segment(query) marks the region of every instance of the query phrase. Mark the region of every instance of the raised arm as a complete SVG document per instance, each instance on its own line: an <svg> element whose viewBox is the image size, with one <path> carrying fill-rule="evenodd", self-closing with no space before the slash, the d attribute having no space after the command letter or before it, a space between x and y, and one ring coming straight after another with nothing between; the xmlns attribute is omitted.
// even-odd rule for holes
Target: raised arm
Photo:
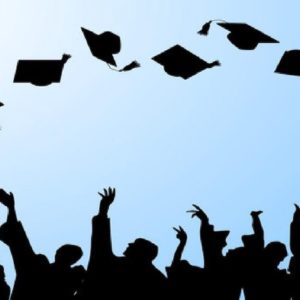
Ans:
<svg viewBox="0 0 300 300"><path fill-rule="evenodd" d="M7 221L0 228L0 240L9 246L11 254L13 258L15 268L17 273L22 271L30 262L35 256L35 254L25 231L21 222L18 221L15 209L15 203L13 194L9 192L9 194L2 189L0 189L0 203L1 203L8 208L8 212Z"/></svg>
<svg viewBox="0 0 300 300"><path fill-rule="evenodd" d="M90 258L88 266L88 270L101 267L101 265L108 263L114 257L112 249L111 238L110 221L108 217L108 213L110 206L114 200L115 196L115 189L109 187L108 189L104 189L103 193L98 193L101 197L98 214L93 217L92 224L92 232L91 243Z"/></svg>
<svg viewBox="0 0 300 300"><path fill-rule="evenodd" d="M187 235L183 228L180 226L179 225L178 229L174 227L173 229L177 232L176 236L179 241L179 243L174 254L173 260L171 266L172 267L176 265L180 262L182 255L184 249L187 241Z"/></svg>
<svg viewBox="0 0 300 300"><path fill-rule="evenodd" d="M300 209L298 205L296 203L295 205L295 211L293 217L293 219L290 226L290 248L293 255L296 256L300 257Z"/></svg>
<svg viewBox="0 0 300 300"><path fill-rule="evenodd" d="M194 209L187 211L188 213L192 213L191 218L196 217L201 220L200 231L200 237L202 241L203 237L205 239L207 234L214 230L213 229L212 225L209 224L209 220L208 217L204 211L198 206L194 204L193 205Z"/></svg>
<svg viewBox="0 0 300 300"><path fill-rule="evenodd" d="M200 231L200 237L202 248L204 258L204 262L205 266L210 265L212 248L213 248L213 233L214 229L213 225L209 225L209 219L205 212L198 206L194 204L193 205L194 209L187 211L188 213L192 213L191 218L196 217L201 220Z"/></svg>
<svg viewBox="0 0 300 300"><path fill-rule="evenodd" d="M252 221L252 225L255 237L256 237L257 245L261 248L265 247L264 246L264 230L263 228L259 217L262 212L263 211L252 211L251 213Z"/></svg>
<svg viewBox="0 0 300 300"><path fill-rule="evenodd" d="M7 223L8 223L12 224L17 222L17 217L15 207L14 195L10 192L9 194L2 189L0 189L0 203L7 207L8 211L7 219Z"/></svg>

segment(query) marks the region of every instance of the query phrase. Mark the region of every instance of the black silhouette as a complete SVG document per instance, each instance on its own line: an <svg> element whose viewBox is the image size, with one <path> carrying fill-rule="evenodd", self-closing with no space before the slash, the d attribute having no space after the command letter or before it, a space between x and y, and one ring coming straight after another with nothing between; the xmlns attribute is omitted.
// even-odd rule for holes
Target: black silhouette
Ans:
<svg viewBox="0 0 300 300"><path fill-rule="evenodd" d="M119 70L120 72L129 71L136 68L140 67L140 64L136 61L134 61L132 62L121 69Z"/></svg>
<svg viewBox="0 0 300 300"><path fill-rule="evenodd" d="M171 266L166 268L170 290L172 297L182 297L185 299L192 299L195 295L195 287L197 287L197 293L200 299L207 299L208 291L207 286L206 275L204 269L196 266L191 265L187 260L182 260L181 258L187 239L187 234L180 225L179 228L173 228L177 233L176 237L179 239L179 243L174 254L173 260Z"/></svg>
<svg viewBox="0 0 300 300"><path fill-rule="evenodd" d="M110 206L114 200L115 196L115 189L110 188L99 194L101 197L99 212L93 219L92 224L93 227L92 232L91 249L87 272L87 276L79 295L85 299L99 299L105 296L114 299L121 293L123 299L157 299L165 293L166 283L166 278L152 263L158 252L158 247L149 241L141 238L136 239L133 243L129 243L123 257L118 257L113 254L111 240L110 221L107 215Z"/></svg>
<svg viewBox="0 0 300 300"><path fill-rule="evenodd" d="M287 255L287 251L285 245L280 242L276 241L270 243L265 247L263 255L263 260L259 272L256 273L257 279L257 285L253 288L261 295L257 295L257 297L252 299L264 300L267 299L286 300L291 299L292 290L291 288L292 284L291 279L286 270L279 269L278 267L280 263Z"/></svg>
<svg viewBox="0 0 300 300"><path fill-rule="evenodd" d="M300 50L292 50L288 51L285 51L285 52L280 61L275 71L276 73L285 74L289 75L300 76Z"/></svg>
<svg viewBox="0 0 300 300"><path fill-rule="evenodd" d="M292 254L292 255L289 266L289 272L291 273L292 281L292 299L295 300L299 300L300 298L300 288L299 284L300 276L300 246L299 242L300 232L300 210L299 206L295 203L295 211L293 217L293 219L290 226L290 247Z"/></svg>
<svg viewBox="0 0 300 300"><path fill-rule="evenodd" d="M258 30L251 26L245 23L231 23L223 21L216 24L231 32L227 36L230 42L238 48L242 50L252 50L256 48L259 43L278 43L280 42ZM201 29L198 33L202 35L207 35L210 28L211 23L219 20L211 20L203 25Z"/></svg>
<svg viewBox="0 0 300 300"><path fill-rule="evenodd" d="M54 263L50 265L46 256L34 252L21 222L17 218L15 207L14 197L12 193L8 194L4 190L0 189L0 202L8 208L8 212L7 221L0 228L0 240L8 245L12 256L16 273L16 277L10 300L31 299L37 300L40 299L58 299L60 300L71 299L81 283L83 279L84 271L83 267L77 267L71 268L71 266L81 257L82 253L79 247L71 245L66 245L57 250Z"/></svg>
<svg viewBox="0 0 300 300"><path fill-rule="evenodd" d="M14 78L14 82L19 83L30 83L34 85L41 86L46 86L52 83L56 82L60 82L63 69L64 65L68 60L71 56L67 54L64 54L61 60L19 60Z"/></svg>
<svg viewBox="0 0 300 300"><path fill-rule="evenodd" d="M113 55L119 53L121 49L121 40L119 36L109 31L106 31L98 35L93 32L82 27L81 29L91 52L95 57L107 63L108 65L117 66L116 62ZM119 70L115 70L121 72L125 71L129 71L140 66L139 62L134 61Z"/></svg>
<svg viewBox="0 0 300 300"><path fill-rule="evenodd" d="M206 293L206 299L211 299L215 300L219 299L238 300L240 296L241 289L240 288L235 280L237 274L234 274L228 259L222 253L223 249L227 244L226 240L229 233L229 231L215 231L214 226L209 223L208 217L200 207L194 204L194 209L187 212L192 213L192 217L197 217L201 220L200 233L200 237L204 259L204 266L206 277L206 284L207 288Z"/></svg>
<svg viewBox="0 0 300 300"><path fill-rule="evenodd" d="M223 248L227 245L226 239L229 234L229 231L215 231L213 225L209 224L209 220L208 217L202 209L198 205L193 204L194 209L187 212L192 213L192 217L197 217L201 220L200 235L202 247L204 258L204 264L205 268L213 268L220 263L222 263L224 257L222 252Z"/></svg>
<svg viewBox="0 0 300 300"><path fill-rule="evenodd" d="M228 264L228 268L234 283L235 283L235 288L240 292L243 287L246 300L247 299L255 299L260 296L256 289L257 283L259 282L258 277L261 266L263 260L264 242L264 232L259 216L263 211L251 211L252 225L254 233L250 235L242 235L242 241L244 246L234 249L228 251L226 255L227 260Z"/></svg>
<svg viewBox="0 0 300 300"><path fill-rule="evenodd" d="M4 106L4 105L1 101L0 103L0 107Z"/></svg>
<svg viewBox="0 0 300 300"><path fill-rule="evenodd" d="M82 27L81 29L84 35L91 52L95 57L113 66L117 66L113 54L119 53L121 49L121 41L119 36L111 32L107 31L102 33L98 35L93 32Z"/></svg>
<svg viewBox="0 0 300 300"><path fill-rule="evenodd" d="M1 264L0 267L0 299L3 300L9 300L10 292L10 288L8 284L6 282L5 277L4 268Z"/></svg>
<svg viewBox="0 0 300 300"><path fill-rule="evenodd" d="M169 49L153 57L152 59L163 66L166 73L170 75L178 77L182 77L183 79L187 79L204 70L208 68L211 68L215 66L220 66L219 61L215 61L211 63L208 63L179 45L175 45Z"/></svg>
<svg viewBox="0 0 300 300"><path fill-rule="evenodd" d="M60 247L56 252L55 258L55 262L50 265L50 270L51 290L48 296L52 299L65 300L71 300L81 285L84 279L85 275L85 270L83 266L76 266L72 267L81 257L83 253L80 247L75 245L71 245L67 244Z"/></svg>

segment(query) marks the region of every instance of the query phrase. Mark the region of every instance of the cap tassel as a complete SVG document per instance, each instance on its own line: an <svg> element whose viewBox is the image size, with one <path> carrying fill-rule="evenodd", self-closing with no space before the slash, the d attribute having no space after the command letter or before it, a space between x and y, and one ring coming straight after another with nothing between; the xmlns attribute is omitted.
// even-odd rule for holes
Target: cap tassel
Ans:
<svg viewBox="0 0 300 300"><path fill-rule="evenodd" d="M208 67L211 68L217 66L221 66L221 63L217 60L215 61L211 63L210 63Z"/></svg>
<svg viewBox="0 0 300 300"><path fill-rule="evenodd" d="M210 20L210 21L206 23L202 26L201 30L198 31L198 34L203 35L208 35L208 34L210 27L210 26L212 22L212 20Z"/></svg>
<svg viewBox="0 0 300 300"><path fill-rule="evenodd" d="M140 67L140 64L136 61L134 61L132 62L124 67L125 68L120 69L119 72L129 71L136 68Z"/></svg>

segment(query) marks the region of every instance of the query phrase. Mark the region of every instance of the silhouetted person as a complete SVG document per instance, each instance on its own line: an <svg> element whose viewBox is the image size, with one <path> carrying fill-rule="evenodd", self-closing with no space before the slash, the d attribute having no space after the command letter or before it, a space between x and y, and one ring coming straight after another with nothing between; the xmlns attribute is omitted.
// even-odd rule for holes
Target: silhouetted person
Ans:
<svg viewBox="0 0 300 300"><path fill-rule="evenodd" d="M75 245L71 245L67 244L60 247L56 252L55 257L55 261L50 266L50 270L51 290L48 292L52 299L59 300L71 300L81 285L84 279L85 275L85 270L83 266L76 266L72 267L82 256L82 251L80 247Z"/></svg>
<svg viewBox="0 0 300 300"><path fill-rule="evenodd" d="M295 204L295 213L294 211L293 219L290 226L290 248L293 255L291 258L289 266L289 270L291 274L292 280L293 281L292 288L293 300L299 300L300 298L300 284L299 286L300 278L300 210L299 206Z"/></svg>
<svg viewBox="0 0 300 300"><path fill-rule="evenodd" d="M226 241L229 231L215 231L214 226L209 223L208 217L202 209L198 205L193 205L194 209L187 212L192 213L192 217L197 217L201 220L200 233L200 237L204 259L204 267L207 283L207 299L220 300L218 299L234 300L238 300L240 295L240 290L236 285L235 278L232 273L231 268L226 257L222 254L223 248L227 245Z"/></svg>
<svg viewBox="0 0 300 300"><path fill-rule="evenodd" d="M14 197L12 193L8 194L4 190L0 189L0 202L8 208L8 212L7 221L0 228L0 240L8 245L12 256L16 273L16 277L10 300L33 299L31 300L50 299L68 299L72 297L74 293L78 288L79 284L75 287L73 285L70 290L70 285L75 284L76 280L72 278L73 274L70 269L70 263L77 260L68 260L70 253L68 248L64 255L59 255L60 252L58 251L55 262L51 265L46 256L34 252L21 222L18 221L15 208ZM70 272L65 272L68 266ZM82 254L77 255L78 260Z"/></svg>
<svg viewBox="0 0 300 300"><path fill-rule="evenodd" d="M254 233L249 235L243 235L242 238L243 246L235 249L229 250L226 256L229 264L229 268L231 271L235 281L239 288L243 287L246 300L254 299L257 297L256 292L256 287L258 279L258 274L262 263L264 247L264 232L259 216L263 211L251 211L252 222L252 226Z"/></svg>
<svg viewBox="0 0 300 300"><path fill-rule="evenodd" d="M4 242L9 247L13 260L16 273L16 277L13 289L12 288L11 300L36 299L44 298L46 287L45 273L48 265L48 261L46 257L35 254L32 248L22 225L17 219L14 202L14 198L12 193L8 194L3 190L0 190L0 202L8 208L8 212L7 221L0 228L0 240Z"/></svg>
<svg viewBox="0 0 300 300"><path fill-rule="evenodd" d="M110 221L107 215L110 206L114 200L115 196L115 189L104 189L103 194L99 193L101 197L99 212L92 220L92 228L91 249L87 272L87 277L79 296L85 299L99 299L106 297L113 299L120 296L124 299L160 299L165 291L166 283L166 278L152 263L158 253L158 247L150 241L140 238L129 244L124 252L124 256L120 257L115 256L112 249L111 238Z"/></svg>
<svg viewBox="0 0 300 300"><path fill-rule="evenodd" d="M289 276L285 270L278 268L279 264L284 260L287 255L287 251L285 245L280 242L276 241L270 243L265 247L264 252L262 267L260 271L257 275L260 280L255 288L259 293L255 299L258 300L272 299L275 300L286 300L291 299L291 280Z"/></svg>
<svg viewBox="0 0 300 300"><path fill-rule="evenodd" d="M9 300L10 292L10 288L5 279L4 267L1 264L0 267L0 299L3 300Z"/></svg>
<svg viewBox="0 0 300 300"><path fill-rule="evenodd" d="M171 266L166 268L168 279L170 291L173 298L190 299L195 297L195 287L198 287L196 292L199 299L207 299L206 290L205 273L203 269L199 267L192 265L186 260L181 259L183 251L185 247L187 239L187 234L180 225L179 228L173 228L177 233L176 237L179 239L179 243L174 254Z"/></svg>

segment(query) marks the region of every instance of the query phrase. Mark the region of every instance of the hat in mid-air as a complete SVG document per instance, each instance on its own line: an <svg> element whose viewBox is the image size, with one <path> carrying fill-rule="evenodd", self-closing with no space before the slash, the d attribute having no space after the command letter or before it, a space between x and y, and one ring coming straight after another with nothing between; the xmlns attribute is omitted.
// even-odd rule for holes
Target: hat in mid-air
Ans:
<svg viewBox="0 0 300 300"><path fill-rule="evenodd" d="M262 32L251 26L245 23L232 23L223 21L216 24L231 32L227 36L230 42L238 48L242 50L252 50L256 48L259 43L278 43L280 42ZM204 24L202 28L198 33L202 35L207 35L211 24L215 20L213 20Z"/></svg>
<svg viewBox="0 0 300 300"><path fill-rule="evenodd" d="M204 70L208 68L211 68L215 66L219 66L221 64L217 61L210 63L208 63L179 45L175 45L167 50L153 57L152 59L163 66L166 73L170 75L178 77L182 77L183 79L187 79Z"/></svg>
<svg viewBox="0 0 300 300"><path fill-rule="evenodd" d="M30 83L34 85L41 86L45 86L55 82L60 82L63 69L64 65L71 56L65 53L60 60L19 60L18 62L14 79L14 82L19 83Z"/></svg>

